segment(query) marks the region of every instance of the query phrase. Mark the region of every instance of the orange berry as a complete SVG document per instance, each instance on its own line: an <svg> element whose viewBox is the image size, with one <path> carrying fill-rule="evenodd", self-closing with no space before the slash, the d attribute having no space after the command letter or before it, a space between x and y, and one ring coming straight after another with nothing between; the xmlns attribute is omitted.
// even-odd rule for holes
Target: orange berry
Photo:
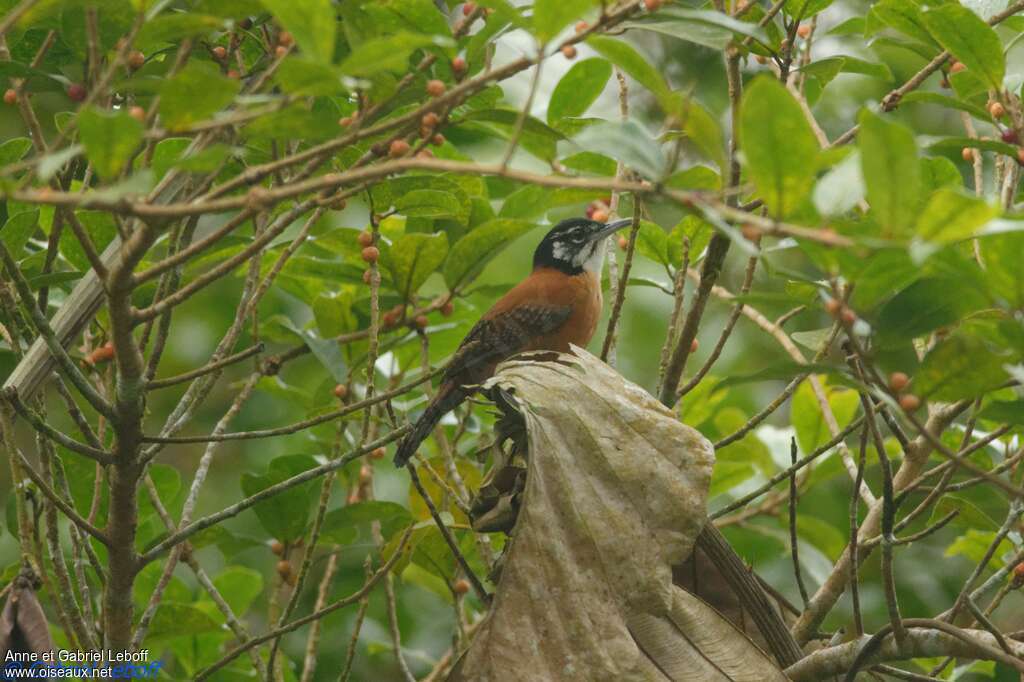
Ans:
<svg viewBox="0 0 1024 682"><path fill-rule="evenodd" d="M93 366L107 362L114 358L115 350L112 342L108 341L108 342L92 351L85 359L86 363Z"/></svg>
<svg viewBox="0 0 1024 682"><path fill-rule="evenodd" d="M575 25L575 31L577 34L582 33L590 27L586 21L578 21Z"/></svg>
<svg viewBox="0 0 1024 682"><path fill-rule="evenodd" d="M696 338L692 340L690 347L690 352L692 353L696 352L699 346L699 342Z"/></svg>
<svg viewBox="0 0 1024 682"><path fill-rule="evenodd" d="M426 87L427 93L433 97L439 97L445 93L446 87L443 81L434 79L427 82Z"/></svg>
<svg viewBox="0 0 1024 682"><path fill-rule="evenodd" d="M360 468L359 477L359 481L361 485L366 485L372 481L373 475L373 468L364 464Z"/></svg>
<svg viewBox="0 0 1024 682"><path fill-rule="evenodd" d="M133 50L127 55L127 64L133 69L140 69L145 63L145 56L141 51Z"/></svg>
<svg viewBox="0 0 1024 682"><path fill-rule="evenodd" d="M624 236L619 235L617 239L618 247L625 252L628 248L628 239Z"/></svg>
<svg viewBox="0 0 1024 682"><path fill-rule="evenodd" d="M374 263L378 260L380 253L378 248L374 246L367 246L361 250L361 258L368 263Z"/></svg>
<svg viewBox="0 0 1024 682"><path fill-rule="evenodd" d="M67 87L66 94L72 100L76 102L81 102L85 100L87 96L86 88L82 85L77 83L72 83Z"/></svg>
<svg viewBox="0 0 1024 682"><path fill-rule="evenodd" d="M825 306L826 311L833 317L837 317L843 308L841 301L833 298L826 301Z"/></svg>
<svg viewBox="0 0 1024 682"><path fill-rule="evenodd" d="M967 162L973 162L974 158L974 152L973 148L968 147L964 147L961 153L963 160Z"/></svg>
<svg viewBox="0 0 1024 682"><path fill-rule="evenodd" d="M909 378L907 374L902 372L894 372L889 375L889 388L894 392L899 393L909 384Z"/></svg>
<svg viewBox="0 0 1024 682"><path fill-rule="evenodd" d="M398 321L399 316L392 311L388 311L382 315L382 321L384 328L389 329L395 327Z"/></svg>
<svg viewBox="0 0 1024 682"><path fill-rule="evenodd" d="M465 17L473 13L476 8L475 2L465 2L462 8L462 12Z"/></svg>
<svg viewBox="0 0 1024 682"><path fill-rule="evenodd" d="M228 78L235 79L240 79L241 75L236 69L229 69L226 74Z"/></svg>
<svg viewBox="0 0 1024 682"><path fill-rule="evenodd" d="M757 54L756 56L755 54L755 59L759 64L763 65L767 64L769 60L768 57L763 55Z"/></svg>
<svg viewBox="0 0 1024 682"><path fill-rule="evenodd" d="M434 153L429 149L424 148L418 151L415 156L421 159L430 159L435 158Z"/></svg>
<svg viewBox="0 0 1024 682"><path fill-rule="evenodd" d="M574 59L577 55L577 50L575 46L571 45L566 45L561 48L562 53L565 58L570 60Z"/></svg>
<svg viewBox="0 0 1024 682"><path fill-rule="evenodd" d="M744 238L752 242L757 242L761 237L762 233L761 229L754 225L750 224L744 224L741 228L741 232Z"/></svg>
<svg viewBox="0 0 1024 682"><path fill-rule="evenodd" d="M428 326L429 322L429 318L425 315L420 315L415 318L414 322L417 329L424 329Z"/></svg>
<svg viewBox="0 0 1024 682"><path fill-rule="evenodd" d="M952 74L957 73L964 71L967 67L961 62L954 60L951 65L948 72Z"/></svg>
<svg viewBox="0 0 1024 682"><path fill-rule="evenodd" d="M336 398L343 400L347 397L348 393L348 388L343 384L338 384L333 388L333 393Z"/></svg>
<svg viewBox="0 0 1024 682"><path fill-rule="evenodd" d="M459 56L452 60L451 65L452 71L458 76L464 75L468 68L468 64L464 58Z"/></svg>
<svg viewBox="0 0 1024 682"><path fill-rule="evenodd" d="M3 99L6 104L10 105L14 105L17 101L17 92L12 88L10 88L5 91Z"/></svg>
<svg viewBox="0 0 1024 682"><path fill-rule="evenodd" d="M372 233L368 231L361 231L357 237L357 241L360 246L364 247L373 246L374 238Z"/></svg>
<svg viewBox="0 0 1024 682"><path fill-rule="evenodd" d="M857 320L857 316L855 312L851 309L847 307L843 307L840 313L840 317L843 323L847 325L851 325Z"/></svg>
<svg viewBox="0 0 1024 682"><path fill-rule="evenodd" d="M1002 118L1006 113L1005 107L1001 103L997 101L991 101L988 105L988 110L991 116L996 119Z"/></svg>
<svg viewBox="0 0 1024 682"><path fill-rule="evenodd" d="M438 114L434 112L426 112L421 119L421 123L423 127L431 129L436 128L440 122L440 118Z"/></svg>
<svg viewBox="0 0 1024 682"><path fill-rule="evenodd" d="M386 449L383 447L378 447L373 450L369 453L369 457L375 460L379 460L384 458L386 454Z"/></svg>
<svg viewBox="0 0 1024 682"><path fill-rule="evenodd" d="M592 218L595 222L604 223L608 221L609 215L607 211L603 209L597 209L592 213Z"/></svg>
<svg viewBox="0 0 1024 682"><path fill-rule="evenodd" d="M285 548L284 544L278 540L275 539L271 542L270 547L272 553L278 556L282 556L284 554Z"/></svg>
<svg viewBox="0 0 1024 682"><path fill-rule="evenodd" d="M398 139L391 142L388 152L392 158L398 158L407 154L410 149L410 144L403 139Z"/></svg>
<svg viewBox="0 0 1024 682"><path fill-rule="evenodd" d="M800 38L805 39L809 37L811 33L811 29L810 25L806 24L801 24L797 30L797 34Z"/></svg>
<svg viewBox="0 0 1024 682"><path fill-rule="evenodd" d="M276 564L276 568L277 572L282 578L286 578L291 575L291 567L290 563L286 560L281 560Z"/></svg>
<svg viewBox="0 0 1024 682"><path fill-rule="evenodd" d="M910 394L905 394L899 397L899 406L905 411L910 412L919 408L921 403L920 399L916 395Z"/></svg>
<svg viewBox="0 0 1024 682"><path fill-rule="evenodd" d="M644 0L644 4L647 11L656 11L661 8L662 4L662 0Z"/></svg>
<svg viewBox="0 0 1024 682"><path fill-rule="evenodd" d="M449 317L453 314L454 310L454 305L451 301L447 301L440 309L442 316Z"/></svg>
<svg viewBox="0 0 1024 682"><path fill-rule="evenodd" d="M453 584L452 589L455 594L460 595L464 595L469 592L471 587L469 582L464 579L459 579Z"/></svg>
<svg viewBox="0 0 1024 682"><path fill-rule="evenodd" d="M138 105L129 107L129 115L133 118L141 122L144 122L146 117L146 113L144 108Z"/></svg>
<svg viewBox="0 0 1024 682"><path fill-rule="evenodd" d="M277 45L275 48L275 57L279 59L284 57L288 52L288 47L283 45Z"/></svg>
<svg viewBox="0 0 1024 682"><path fill-rule="evenodd" d="M372 269L368 269L363 272L362 277L363 282L369 286L372 282L373 273Z"/></svg>
<svg viewBox="0 0 1024 682"><path fill-rule="evenodd" d="M444 135L437 133L432 136L431 141L432 146L442 146L445 141Z"/></svg>
<svg viewBox="0 0 1024 682"><path fill-rule="evenodd" d="M293 45L294 39L291 33L287 31L281 31L278 35L277 44L283 46L288 46Z"/></svg>
<svg viewBox="0 0 1024 682"><path fill-rule="evenodd" d="M347 201L343 197L335 200L329 205L332 210L340 211L345 209L347 205Z"/></svg>

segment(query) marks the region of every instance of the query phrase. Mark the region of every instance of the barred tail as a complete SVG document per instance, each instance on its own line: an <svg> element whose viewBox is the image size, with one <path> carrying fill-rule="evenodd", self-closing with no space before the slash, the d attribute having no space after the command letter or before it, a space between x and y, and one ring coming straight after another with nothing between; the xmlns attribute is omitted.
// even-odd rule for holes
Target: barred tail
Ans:
<svg viewBox="0 0 1024 682"><path fill-rule="evenodd" d="M438 393L414 425L412 430L403 438L398 447L393 461L396 466L403 467L415 453L423 441L430 435L434 428L444 415L456 407L465 399L467 394L458 386L454 384L443 384L440 388Z"/></svg>

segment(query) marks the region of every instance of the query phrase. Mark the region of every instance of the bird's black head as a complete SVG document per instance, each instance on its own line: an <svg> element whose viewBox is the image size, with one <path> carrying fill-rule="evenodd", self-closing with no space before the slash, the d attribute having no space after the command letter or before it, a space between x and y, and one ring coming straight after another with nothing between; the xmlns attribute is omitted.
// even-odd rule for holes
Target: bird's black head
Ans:
<svg viewBox="0 0 1024 682"><path fill-rule="evenodd" d="M605 238L619 229L631 224L631 219L620 220L608 223L597 222L586 218L573 218L562 221L549 231L535 250L533 262L533 268L546 267L557 269L571 275L577 275L585 270L600 273L604 254Z"/></svg>

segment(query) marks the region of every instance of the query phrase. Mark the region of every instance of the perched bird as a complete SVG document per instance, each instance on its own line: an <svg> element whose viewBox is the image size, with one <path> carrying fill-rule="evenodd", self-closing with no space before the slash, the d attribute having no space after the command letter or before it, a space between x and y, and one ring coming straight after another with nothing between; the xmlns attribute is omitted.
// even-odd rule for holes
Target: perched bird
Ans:
<svg viewBox="0 0 1024 682"><path fill-rule="evenodd" d="M444 373L437 394L399 445L394 460L396 466L404 466L444 415L459 405L474 391L474 387L490 377L498 363L521 352L539 350L567 352L571 344L585 346L593 336L601 312L602 300L600 279L607 236L632 223L629 219L605 223L582 218L573 218L561 222L548 232L534 252L532 273L496 302L466 335Z"/></svg>

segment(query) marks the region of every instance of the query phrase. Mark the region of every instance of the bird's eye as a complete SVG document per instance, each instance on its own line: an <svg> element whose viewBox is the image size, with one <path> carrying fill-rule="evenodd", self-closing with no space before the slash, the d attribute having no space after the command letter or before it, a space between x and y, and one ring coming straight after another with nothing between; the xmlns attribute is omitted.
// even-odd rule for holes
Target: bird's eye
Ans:
<svg viewBox="0 0 1024 682"><path fill-rule="evenodd" d="M569 234L569 238L574 242L578 243L583 241L584 237L582 230L575 229Z"/></svg>

